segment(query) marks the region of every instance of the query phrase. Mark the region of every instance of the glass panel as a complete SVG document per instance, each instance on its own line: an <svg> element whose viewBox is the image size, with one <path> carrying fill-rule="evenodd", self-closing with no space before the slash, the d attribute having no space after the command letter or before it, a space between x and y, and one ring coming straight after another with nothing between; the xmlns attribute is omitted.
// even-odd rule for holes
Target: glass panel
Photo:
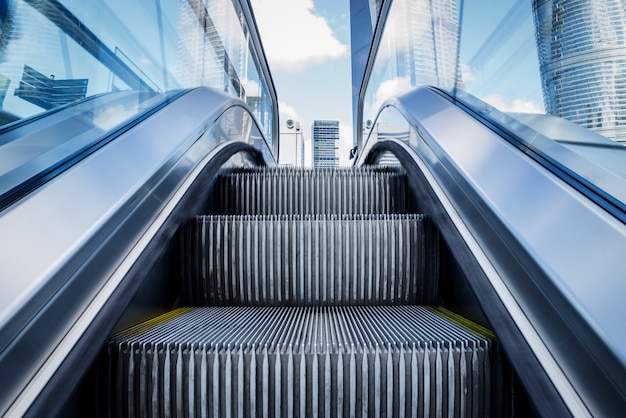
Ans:
<svg viewBox="0 0 626 418"><path fill-rule="evenodd" d="M273 107L267 80L263 77L259 58L250 39L250 31L238 2L229 0L201 0L153 1L131 0L126 1L106 0L87 2L80 0L15 0L0 3L1 28L0 45L0 124L5 124L63 106L94 95L119 91L167 92L175 89L209 86L242 99L249 104L268 141L272 140Z"/></svg>
<svg viewBox="0 0 626 418"><path fill-rule="evenodd" d="M57 112L46 118L35 120L19 129L13 129L0 136L0 207L22 192L21 187L28 187L31 183L52 175L82 156L106 142L106 133L117 126L130 116L142 113L160 104L172 95L166 93L162 94L130 91L98 96L82 101L75 105Z"/></svg>
<svg viewBox="0 0 626 418"><path fill-rule="evenodd" d="M427 0L396 0L387 3L388 12L385 23L364 95L361 110L364 136L369 134L376 113L385 100L405 93L419 86L430 85L447 91L451 97L465 103L477 113L514 134L539 155L576 177L582 177L590 186L626 204L622 191L626 172L626 102L626 9L620 0Z"/></svg>
<svg viewBox="0 0 626 418"><path fill-rule="evenodd" d="M468 0L463 3L463 15L460 44L461 89L466 91L504 112L544 113L544 109L540 77L531 0L504 0L490 3L488 8L484 0Z"/></svg>
<svg viewBox="0 0 626 418"><path fill-rule="evenodd" d="M454 88L460 78L458 63L458 41L459 17L457 0L394 0L390 8L383 34L365 93L363 104L363 123L367 126L369 121L373 121L377 111L385 100L406 92L418 86L429 85L450 88Z"/></svg>

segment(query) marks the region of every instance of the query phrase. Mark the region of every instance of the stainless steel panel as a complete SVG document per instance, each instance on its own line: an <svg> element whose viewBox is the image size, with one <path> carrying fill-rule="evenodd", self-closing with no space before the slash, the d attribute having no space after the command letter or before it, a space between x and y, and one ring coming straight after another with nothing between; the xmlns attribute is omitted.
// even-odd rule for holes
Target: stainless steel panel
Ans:
<svg viewBox="0 0 626 418"><path fill-rule="evenodd" d="M415 165L424 172L453 223L480 264L488 279L533 352L531 356L537 359L571 412L576 415L603 414L623 407L626 388L626 337L621 318L626 317L626 307L622 300L626 290L622 248L626 248L626 225L559 177L530 156L502 138L498 133L432 90L421 89L387 102L380 116L382 122L386 113L399 113L405 135L400 138L395 131L386 137L383 130L370 138L360 162L366 161L369 152L379 139L378 150L386 142L396 144L394 150L403 149L415 159ZM519 364L519 373L523 376L526 366Z"/></svg>
<svg viewBox="0 0 626 418"><path fill-rule="evenodd" d="M271 160L270 153L258 131L249 128L232 138L236 142L219 147L222 136L216 123L228 108L237 110L241 102L207 89L198 89L188 93L152 117L0 213L0 368L7 383L0 388L0 413L22 415L30 406L71 352L114 292L150 240L158 231L194 179L219 151L233 145Z"/></svg>

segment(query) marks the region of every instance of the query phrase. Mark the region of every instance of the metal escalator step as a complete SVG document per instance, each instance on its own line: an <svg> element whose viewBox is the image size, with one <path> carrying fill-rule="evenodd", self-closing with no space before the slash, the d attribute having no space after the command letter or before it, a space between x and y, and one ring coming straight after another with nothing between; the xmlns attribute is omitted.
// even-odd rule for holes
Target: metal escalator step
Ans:
<svg viewBox="0 0 626 418"><path fill-rule="evenodd" d="M383 215L245 216L198 216L190 225L183 238L183 275L185 302L195 306L247 305L302 306L363 304L373 305L396 304L435 304L437 299L436 260L437 236L429 222L420 215Z"/></svg>
<svg viewBox="0 0 626 418"><path fill-rule="evenodd" d="M308 169L281 167L270 168L263 167L221 172L218 178L220 201L219 214L336 214L402 213L406 211L406 174L398 169L371 167Z"/></svg>
<svg viewBox="0 0 626 418"><path fill-rule="evenodd" d="M109 414L121 417L148 416L281 417L354 416L361 417L498 416L500 411L498 392L502 383L497 347L490 332L462 326L441 316L442 309L413 306L356 306L352 307L212 307L185 309L119 333L111 338L101 361L101 375L104 379L103 404L110 406Z"/></svg>

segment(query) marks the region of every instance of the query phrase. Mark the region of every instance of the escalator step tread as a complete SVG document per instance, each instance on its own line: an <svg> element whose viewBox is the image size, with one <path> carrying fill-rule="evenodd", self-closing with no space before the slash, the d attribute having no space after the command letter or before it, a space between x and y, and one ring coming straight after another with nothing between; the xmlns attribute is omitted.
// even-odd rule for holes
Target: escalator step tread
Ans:
<svg viewBox="0 0 626 418"><path fill-rule="evenodd" d="M353 306L349 307L220 307L186 308L118 333L111 338L101 364L107 388L103 393L116 416L319 416L479 416L498 415L497 392L501 384L497 345L490 332L449 320L450 314L439 308L416 306Z"/></svg>
<svg viewBox="0 0 626 418"><path fill-rule="evenodd" d="M218 175L219 203L217 213L226 214L306 214L395 213L406 213L406 172L393 168L359 167L319 169L309 169L282 167L261 167L248 169L226 170Z"/></svg>
<svg viewBox="0 0 626 418"><path fill-rule="evenodd" d="M382 305L401 304L435 304L437 299L437 236L430 222L421 215L331 215L197 216L183 235L183 288L187 304L197 306L295 306L341 305L358 304Z"/></svg>

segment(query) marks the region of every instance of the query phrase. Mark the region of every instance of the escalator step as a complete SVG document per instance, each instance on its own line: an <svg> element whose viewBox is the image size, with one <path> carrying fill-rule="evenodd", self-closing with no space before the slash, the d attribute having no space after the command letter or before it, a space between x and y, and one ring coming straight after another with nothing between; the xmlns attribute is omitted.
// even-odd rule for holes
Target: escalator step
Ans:
<svg viewBox="0 0 626 418"><path fill-rule="evenodd" d="M263 417L370 416L406 417L427 416L499 416L498 393L502 384L498 351L492 333L445 319L451 316L442 309L413 306L355 306L351 307L226 307L185 308L119 333L111 338L100 365L105 387L102 403L113 408L108 414L123 417L146 416L259 416Z"/></svg>
<svg viewBox="0 0 626 418"><path fill-rule="evenodd" d="M406 213L406 174L398 169L369 167L310 169L279 167L272 168L262 167L225 171L218 176L220 207L217 213L226 214L353 214L386 213Z"/></svg>
<svg viewBox="0 0 626 418"><path fill-rule="evenodd" d="M420 215L384 215L244 216L199 216L191 223L183 237L183 285L186 304L197 306L296 306L343 305L356 304L379 305L402 304L435 304L437 299L436 260L437 237L430 223Z"/></svg>

